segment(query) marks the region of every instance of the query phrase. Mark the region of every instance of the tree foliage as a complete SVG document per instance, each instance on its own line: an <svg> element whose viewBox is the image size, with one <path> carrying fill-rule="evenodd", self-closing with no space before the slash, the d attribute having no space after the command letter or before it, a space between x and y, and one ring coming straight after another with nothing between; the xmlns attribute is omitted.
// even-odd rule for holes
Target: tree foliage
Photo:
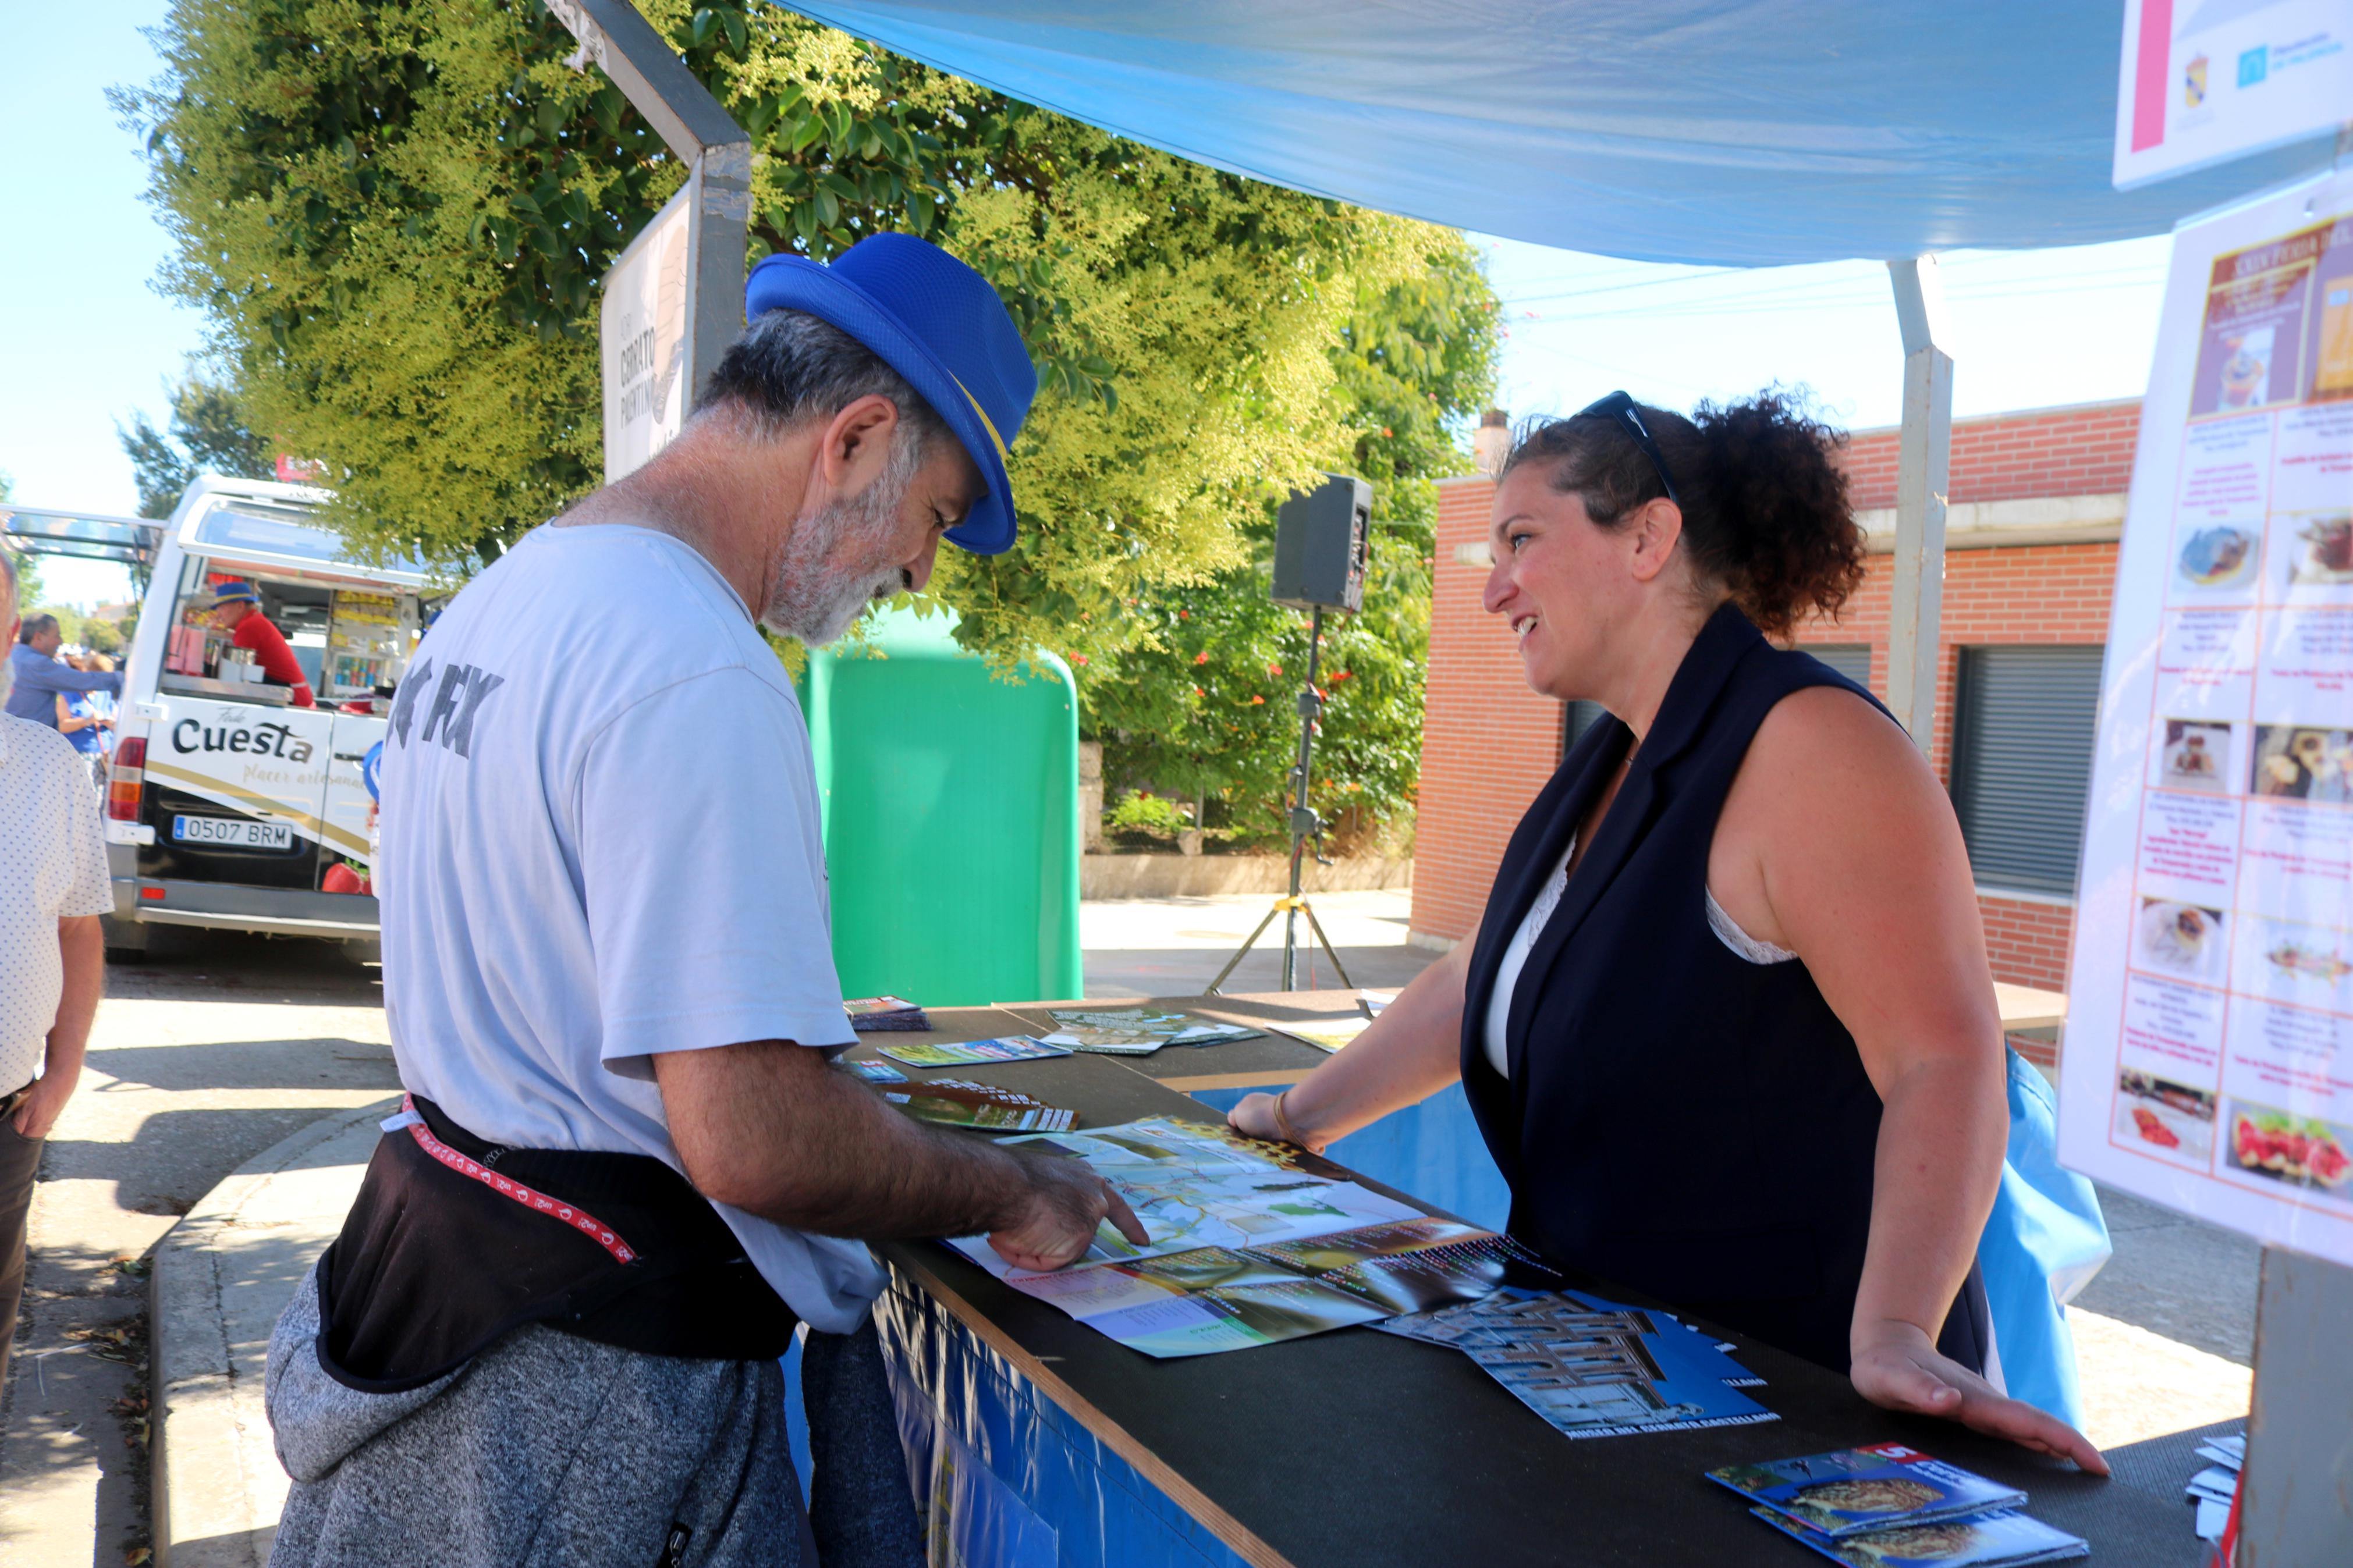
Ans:
<svg viewBox="0 0 2353 1568"><path fill-rule="evenodd" d="M330 465L347 531L451 558L496 550L591 486L600 469L595 281L683 176L677 163L601 73L565 68L574 42L534 0L177 0L156 37L165 75L119 101L149 135L153 194L180 243L165 285L209 311L217 350L237 368L259 428ZM1118 610L1142 590L1203 582L1247 559L1245 531L1269 495L1347 457L1351 442L1329 346L1365 289L1408 284L1460 241L1429 226L1259 184L1146 149L898 58L775 6L693 8L683 0L638 2L755 139L753 256L789 249L824 259L878 228L934 237L987 274L1007 300L1040 368L1043 393L1014 455L1021 544L998 559L951 558L936 591L961 612L960 637L1007 655L1035 642L1096 658L1138 640Z"/></svg>
<svg viewBox="0 0 2353 1568"><path fill-rule="evenodd" d="M199 372L190 373L171 389L168 433L157 429L143 411L134 414L131 429L117 426L118 437L133 466L142 517L168 518L191 483L205 473L264 479L275 474L276 444L249 428L241 396L232 385Z"/></svg>
<svg viewBox="0 0 2353 1568"><path fill-rule="evenodd" d="M1231 800L1235 820L1263 833L1296 731L1287 670L1304 663L1303 621L1264 600L1272 501L1328 468L1374 479L1379 523L1366 613L1330 634L1329 810L1362 803L1382 815L1410 796L1418 741L1434 477L1461 463L1447 424L1483 401L1493 366L1493 304L1466 245L1451 232L1250 182L1153 151L899 58L782 9L636 1L754 139L752 259L780 250L828 259L871 232L903 229L938 241L992 279L1039 367L1041 394L1012 456L1020 542L994 559L945 551L931 593L959 612L958 638L1008 663L1039 643L1071 657L1114 767L1135 778ZM535 0L176 0L155 38L165 74L117 102L149 138L152 196L179 241L165 287L204 308L258 430L329 467L340 526L361 542L483 560L594 484L601 471L596 280L684 177L677 162L601 72L567 68L575 42Z"/></svg>

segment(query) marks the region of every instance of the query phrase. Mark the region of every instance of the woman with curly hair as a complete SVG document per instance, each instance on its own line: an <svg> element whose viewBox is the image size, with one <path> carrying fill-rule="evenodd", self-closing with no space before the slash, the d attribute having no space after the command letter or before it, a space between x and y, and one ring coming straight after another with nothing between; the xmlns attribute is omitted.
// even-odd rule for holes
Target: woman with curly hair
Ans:
<svg viewBox="0 0 2353 1568"><path fill-rule="evenodd" d="M1250 1095L1231 1114L1238 1130L1317 1148L1459 1079L1514 1196L1509 1231L1552 1263L1624 1284L1843 1373L1876 1404L1953 1418L2105 1473L2097 1450L2068 1426L2000 1392L1975 1249L2000 1183L2008 1130L2002 1037L1968 862L1950 802L1917 749L1870 694L1808 655L1775 647L1807 616L1836 613L1863 577L1863 542L1835 456L1842 438L1779 392L1680 416L1618 395L1524 433L1502 469L1493 501L1486 610L1509 618L1532 689L1604 708L1512 835L1476 936L1425 972L1346 1049L1279 1096Z"/></svg>

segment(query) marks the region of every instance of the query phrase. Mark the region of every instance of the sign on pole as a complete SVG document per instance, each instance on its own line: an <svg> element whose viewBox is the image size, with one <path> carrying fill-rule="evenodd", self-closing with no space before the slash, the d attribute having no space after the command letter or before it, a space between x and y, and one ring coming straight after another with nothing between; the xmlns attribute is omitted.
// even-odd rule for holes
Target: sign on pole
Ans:
<svg viewBox="0 0 2353 1568"><path fill-rule="evenodd" d="M2059 1152L2067 1164L2108 1184L2278 1245L2353 1265L2353 171L2332 174L2177 233L2152 379L2143 410L2110 624L2072 963Z"/></svg>
<svg viewBox="0 0 2353 1568"><path fill-rule="evenodd" d="M695 301L696 226L692 221L699 181L690 179L622 253L603 280L600 332L605 441L605 483L611 484L643 464L677 435L690 411L689 366Z"/></svg>
<svg viewBox="0 0 2353 1568"><path fill-rule="evenodd" d="M2114 185L2125 190L2315 135L2353 118L2353 6L2345 0L2126 0L2114 160Z"/></svg>

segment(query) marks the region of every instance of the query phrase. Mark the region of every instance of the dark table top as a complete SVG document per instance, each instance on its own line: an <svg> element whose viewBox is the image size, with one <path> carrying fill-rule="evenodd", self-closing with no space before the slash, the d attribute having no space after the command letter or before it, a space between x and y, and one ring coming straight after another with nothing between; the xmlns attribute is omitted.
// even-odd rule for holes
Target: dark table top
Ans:
<svg viewBox="0 0 2353 1568"><path fill-rule="evenodd" d="M2095 1563L2189 1568L2206 1560L2186 1508L1940 1421L1888 1413L1862 1400L1843 1377L1727 1331L1739 1360L1767 1384L1746 1392L1781 1419L1759 1425L1581 1439L1564 1437L1459 1352L1359 1328L1226 1354L1156 1362L1013 1289L938 1243L881 1247L885 1258L1251 1563L1319 1568L1408 1562L1434 1564L1819 1564L1822 1560L1749 1518L1739 1498L1703 1479L1716 1467L1898 1440L2028 1491L2031 1515L2091 1541ZM1108 1125L1155 1114L1212 1122L1218 1117L1168 1085L1204 1076L1298 1073L1323 1058L1314 1048L1276 1037L1121 1058L1090 1055L906 1073L910 1078L960 1077L999 1084L1077 1110L1081 1125ZM950 1040L1044 1031L1043 1003L1004 1008L933 1010L931 1034L865 1037L853 1058L896 1039ZM1159 999L1210 1016L1335 1016L1353 1008L1345 993L1287 997ZM1580 1281L1614 1299L1641 1299L1602 1281Z"/></svg>

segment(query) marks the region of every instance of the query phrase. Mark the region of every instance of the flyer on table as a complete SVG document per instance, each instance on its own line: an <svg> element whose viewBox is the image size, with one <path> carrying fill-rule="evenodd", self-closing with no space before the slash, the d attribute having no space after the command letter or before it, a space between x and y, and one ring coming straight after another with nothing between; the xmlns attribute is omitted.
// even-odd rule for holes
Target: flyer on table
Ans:
<svg viewBox="0 0 2353 1568"><path fill-rule="evenodd" d="M2143 411L2108 637L2072 963L2059 1151L2066 1164L2116 1186L2277 1244L2353 1265L2353 172L2324 176L2177 233L2154 373Z"/></svg>

